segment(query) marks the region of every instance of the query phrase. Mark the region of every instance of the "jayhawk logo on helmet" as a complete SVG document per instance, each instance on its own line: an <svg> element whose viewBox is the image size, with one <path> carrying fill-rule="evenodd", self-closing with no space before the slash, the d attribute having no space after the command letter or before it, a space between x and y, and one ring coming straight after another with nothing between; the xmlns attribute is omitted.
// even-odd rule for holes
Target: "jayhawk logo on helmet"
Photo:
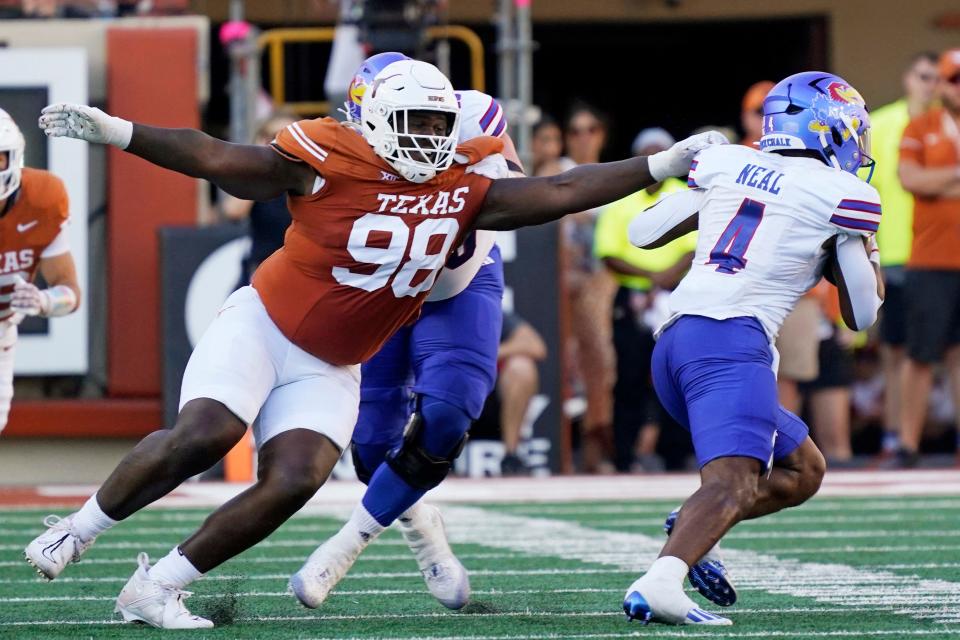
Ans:
<svg viewBox="0 0 960 640"><path fill-rule="evenodd" d="M840 82L831 82L827 88L829 96L834 100L850 104L865 105L865 101L856 89Z"/></svg>
<svg viewBox="0 0 960 640"><path fill-rule="evenodd" d="M344 111L349 121L359 124L361 117L363 99L372 81L380 71L391 63L402 60L410 59L400 52L383 52L367 58L356 71L348 88L347 97L344 103Z"/></svg>
<svg viewBox="0 0 960 640"><path fill-rule="evenodd" d="M366 92L368 86L365 78L361 75L357 73L349 85L346 105L348 114L351 120L359 121L363 97Z"/></svg>

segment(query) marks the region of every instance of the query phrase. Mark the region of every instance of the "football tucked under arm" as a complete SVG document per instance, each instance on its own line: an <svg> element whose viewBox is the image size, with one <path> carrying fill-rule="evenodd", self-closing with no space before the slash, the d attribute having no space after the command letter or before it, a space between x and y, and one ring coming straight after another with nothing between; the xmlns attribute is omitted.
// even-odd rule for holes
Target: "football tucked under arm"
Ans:
<svg viewBox="0 0 960 640"><path fill-rule="evenodd" d="M839 291L841 312L844 322L852 329L859 331L867 329L876 321L878 311L883 301L884 289L879 270L879 255L872 237L866 240L862 237L844 234L837 237L824 271L825 277L837 286Z"/></svg>
<svg viewBox="0 0 960 640"><path fill-rule="evenodd" d="M664 245L698 228L698 213L705 196L705 190L695 189L675 193L663 198L657 203L635 216L628 226L628 236L631 244L640 248L653 249Z"/></svg>

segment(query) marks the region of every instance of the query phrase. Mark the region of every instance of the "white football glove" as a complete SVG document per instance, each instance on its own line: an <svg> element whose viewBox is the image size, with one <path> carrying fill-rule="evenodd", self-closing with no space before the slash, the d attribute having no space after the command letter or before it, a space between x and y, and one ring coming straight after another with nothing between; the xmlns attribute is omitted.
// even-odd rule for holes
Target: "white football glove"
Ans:
<svg viewBox="0 0 960 640"><path fill-rule="evenodd" d="M133 126L132 122L107 114L100 109L84 105L57 103L44 108L39 119L39 127L49 137L67 137L79 139L98 144L110 144L125 150L129 144L132 136Z"/></svg>
<svg viewBox="0 0 960 640"><path fill-rule="evenodd" d="M29 316L45 315L45 310L48 310L50 305L49 297L44 295L44 292L33 284L24 280L21 276L16 276L14 290L11 297L10 307L14 312Z"/></svg>
<svg viewBox="0 0 960 640"><path fill-rule="evenodd" d="M11 296L10 307L15 313L30 316L57 317L67 315L75 311L78 305L78 299L74 290L65 285L59 285L42 290L18 275L14 279L14 290Z"/></svg>
<svg viewBox="0 0 960 640"><path fill-rule="evenodd" d="M674 144L671 148L648 157L648 166L652 177L659 182L669 177L677 177L686 175L689 171L691 163L696 154L707 147L718 144L729 144L728 140L722 133L715 131L709 131L691 136Z"/></svg>

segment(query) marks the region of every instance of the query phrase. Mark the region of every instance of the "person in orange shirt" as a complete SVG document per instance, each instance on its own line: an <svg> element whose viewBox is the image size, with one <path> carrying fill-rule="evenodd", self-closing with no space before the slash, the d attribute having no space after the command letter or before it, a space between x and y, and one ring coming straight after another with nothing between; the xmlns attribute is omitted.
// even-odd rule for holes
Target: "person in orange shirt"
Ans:
<svg viewBox="0 0 960 640"><path fill-rule="evenodd" d="M904 132L900 147L899 177L904 188L915 196L912 246L906 272L907 338L908 359L902 375L901 448L898 452L898 461L903 466L914 466L918 461L918 451L933 379L933 364L943 361L950 376L955 405L960 407L960 48L942 53L938 66L939 79L938 90L942 105L910 121Z"/></svg>
<svg viewBox="0 0 960 640"><path fill-rule="evenodd" d="M770 90L774 85L773 81L765 80L754 83L749 87L742 100L741 119L741 124L744 134L740 144L751 147L756 148L762 135L763 109L763 102Z"/></svg>
<svg viewBox="0 0 960 640"><path fill-rule="evenodd" d="M0 108L0 432L6 425L13 393L13 377L14 357L19 324L25 316L53 317L67 315L78 308L80 294L75 267L64 228L69 216L67 193L61 180L47 171L23 167L25 144L23 136L13 119ZM45 289L38 288L33 282L38 272L50 286Z"/></svg>
<svg viewBox="0 0 960 640"><path fill-rule="evenodd" d="M664 178L684 174L697 151L723 139L716 134L701 134L647 158L580 167L557 177L498 180L508 174L500 139L482 136L457 147L461 111L449 80L432 64L407 59L386 66L363 95L361 122L341 124L329 117L290 124L269 146L229 144L192 129L167 129L129 122L84 105L54 104L43 110L39 124L47 135L113 145L166 168L211 181L238 198L260 200L287 193L293 220L283 247L258 266L251 285L233 293L198 343L184 372L179 415L173 428L147 435L80 510L62 519L53 516L45 522L49 529L26 546L25 555L45 577L54 579L92 545L98 535L218 462L243 436L257 417L258 476L256 484L216 510L193 535L151 567L145 552L138 555L138 568L118 597L116 610L126 619L164 628L210 628L214 623L186 610L183 589L201 575L261 541L301 508L325 482L352 436L357 419L360 387L359 364L373 356L397 329L415 319L448 258L472 229L499 230L544 223L612 201ZM460 450L430 450L413 432L391 455L391 465L439 484ZM365 542L375 539L384 529L360 504L345 527Z"/></svg>

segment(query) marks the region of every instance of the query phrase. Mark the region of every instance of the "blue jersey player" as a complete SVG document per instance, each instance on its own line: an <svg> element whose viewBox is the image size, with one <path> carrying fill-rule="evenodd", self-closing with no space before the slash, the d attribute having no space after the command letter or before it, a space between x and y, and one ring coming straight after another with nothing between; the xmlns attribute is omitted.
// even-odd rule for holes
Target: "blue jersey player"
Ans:
<svg viewBox="0 0 960 640"><path fill-rule="evenodd" d="M826 466L803 421L778 405L775 376L777 356L773 344L782 322L800 297L825 275L838 285L844 321L858 331L873 324L884 294L874 236L882 216L878 192L857 176L857 171L872 164L869 154L869 117L861 95L840 77L819 71L790 76L773 87L765 100L760 150L724 144L700 151L689 172L690 191L670 196L635 218L630 227L630 242L641 247L656 247L697 227L700 233L692 267L670 298L671 318L660 328L652 362L655 388L662 403L676 421L690 430L700 467L701 485L670 522L669 539L648 571L629 587L623 605L629 619L677 624L731 624L730 620L700 609L682 590L685 576L717 604L730 605L736 597L721 565L711 562L717 542L736 523L803 503L817 492Z"/></svg>
<svg viewBox="0 0 960 640"><path fill-rule="evenodd" d="M468 602L470 591L468 574L447 543L439 510L418 500L443 480L463 447L471 422L479 417L485 399L495 385L503 287L503 268L495 232L474 231L444 267L417 322L398 331L380 351L362 367L360 409L351 449L358 477L369 486L351 521L335 536L316 550L290 582L295 594L306 607L317 607L351 566L367 542L356 534L355 518L363 529L386 527L399 518L401 531L415 556L430 592L445 606L457 610ZM457 92L461 110L460 142L482 135L501 137L507 142L504 154L512 171L520 172L519 162L506 134L506 117L496 99L478 91ZM359 124L361 100L377 74L388 65L407 56L393 52L374 55L362 64L350 86L346 108L348 120Z"/></svg>

